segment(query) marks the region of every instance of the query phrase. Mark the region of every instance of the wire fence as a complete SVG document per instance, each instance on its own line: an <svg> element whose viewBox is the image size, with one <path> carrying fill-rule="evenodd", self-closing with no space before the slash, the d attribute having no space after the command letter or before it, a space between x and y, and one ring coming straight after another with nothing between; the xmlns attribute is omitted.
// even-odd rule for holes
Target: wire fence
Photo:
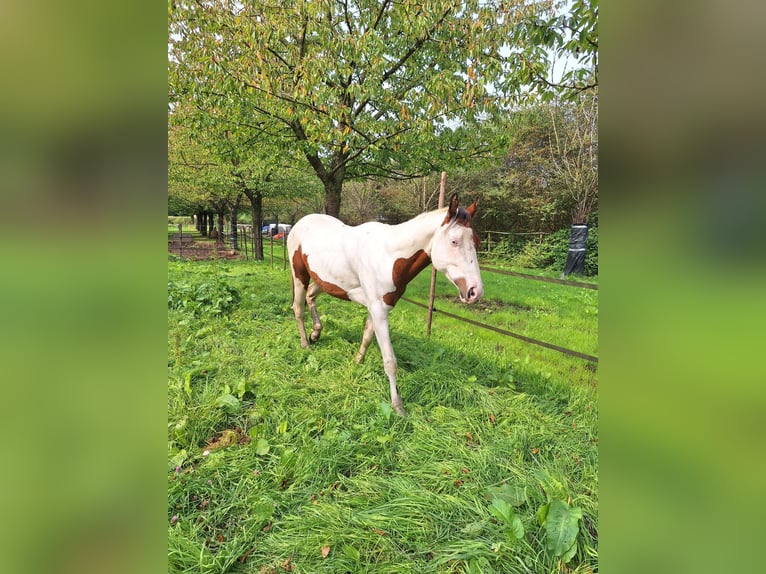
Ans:
<svg viewBox="0 0 766 574"><path fill-rule="evenodd" d="M232 235L230 229L224 228L223 237L204 238L197 232L183 231L179 223L178 231L169 235L168 247L170 252L181 257L197 259L215 257L245 259L255 258L255 237L252 225L244 224L238 225L236 241ZM528 343L598 364L598 357L543 341L464 317L433 307L432 312L459 321ZM480 266L482 271L517 277L523 279L540 281L586 289L598 290L598 284L552 278L488 267ZM273 235L263 236L264 259L268 258L271 267L274 267L275 260L280 261L282 269L286 269L288 260L285 237L277 238ZM400 297L406 302L425 309L430 309L427 304L413 300L407 297ZM499 235L512 235L502 232L490 232ZM491 241L489 232L487 242ZM543 236L546 234L533 234Z"/></svg>
<svg viewBox="0 0 766 574"><path fill-rule="evenodd" d="M452 319L467 323L482 328L532 344L560 352L567 355L577 357L591 362L598 363L597 357L559 346L505 330L492 325L486 324L445 311L434 307L432 312L446 316ZM401 299L409 303L423 308L428 309L429 305L402 296Z"/></svg>
<svg viewBox="0 0 766 574"><path fill-rule="evenodd" d="M481 232L483 236L477 253L481 255L488 255L493 254L497 247L516 237L525 238L534 240L538 243L542 243L546 236L551 234L546 232L522 232L520 233L512 232L490 231Z"/></svg>

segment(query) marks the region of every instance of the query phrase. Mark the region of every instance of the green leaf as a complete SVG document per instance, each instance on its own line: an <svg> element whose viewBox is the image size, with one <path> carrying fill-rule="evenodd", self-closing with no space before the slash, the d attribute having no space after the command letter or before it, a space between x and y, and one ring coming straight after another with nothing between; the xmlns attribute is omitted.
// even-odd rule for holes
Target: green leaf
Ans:
<svg viewBox="0 0 766 574"><path fill-rule="evenodd" d="M270 446L267 440L263 438L259 438L254 444L254 450L257 455L264 455L268 453L270 449Z"/></svg>
<svg viewBox="0 0 766 574"><path fill-rule="evenodd" d="M253 517L256 517L260 521L264 522L269 520L273 517L274 507L273 503L267 502L261 502L253 505L250 510L249 514Z"/></svg>
<svg viewBox="0 0 766 574"><path fill-rule="evenodd" d="M182 465L188 457L187 450L183 449L177 453L169 460L168 465L168 469L170 470Z"/></svg>
<svg viewBox="0 0 766 574"><path fill-rule="evenodd" d="M548 511L546 523L547 545L549 550L557 557L561 557L568 553L575 542L579 530L578 523L582 516L582 509L575 507L570 507L566 502L557 499L550 502L550 508Z"/></svg>
<svg viewBox="0 0 766 574"><path fill-rule="evenodd" d="M499 486L491 486L486 489L486 496L488 500L498 498L503 500L515 507L521 506L527 502L526 490L521 487L507 484L503 484Z"/></svg>
<svg viewBox="0 0 766 574"><path fill-rule="evenodd" d="M500 520L507 527L506 532L510 535L517 539L521 539L524 535L524 530L523 525L520 519L516 514L512 506L504 500L497 498L493 500L489 509L491 514Z"/></svg>
<svg viewBox="0 0 766 574"><path fill-rule="evenodd" d="M493 500L489 509L491 514L506 524L511 524L514 513L513 507L507 502L501 499L497 498Z"/></svg>
<svg viewBox="0 0 766 574"><path fill-rule="evenodd" d="M568 549L562 557L561 559L563 563L567 563L573 558L577 551L577 541L575 541L572 545L570 549Z"/></svg>
<svg viewBox="0 0 766 574"><path fill-rule="evenodd" d="M542 526L546 523L547 517L550 507L550 503L546 503L546 504L542 506L537 510L536 515L539 524Z"/></svg>
<svg viewBox="0 0 766 574"><path fill-rule="evenodd" d="M352 546L348 545L344 545L342 548L342 552L349 558L355 562L359 562L360 558L360 552Z"/></svg>
<svg viewBox="0 0 766 574"><path fill-rule="evenodd" d="M221 396L216 399L215 404L220 407L224 408L230 412L238 412L240 409L240 401L236 397L228 393Z"/></svg>

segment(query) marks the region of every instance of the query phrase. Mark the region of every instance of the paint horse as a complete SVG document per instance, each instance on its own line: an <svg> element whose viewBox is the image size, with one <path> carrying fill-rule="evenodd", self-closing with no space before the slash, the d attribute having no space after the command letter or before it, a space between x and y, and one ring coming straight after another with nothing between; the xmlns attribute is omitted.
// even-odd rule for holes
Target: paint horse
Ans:
<svg viewBox="0 0 766 574"><path fill-rule="evenodd" d="M457 193L451 196L449 207L421 214L399 226L370 222L354 227L345 225L337 219L323 214L309 214L295 224L287 239L292 274L294 314L298 324L302 346L306 348L320 337L322 327L315 300L321 292L365 305L368 313L360 347L355 359L358 364L363 360L374 333L382 355L385 372L389 380L392 406L401 416L405 414L396 383L397 362L390 340L388 314L403 294L408 283L430 263L457 287L462 303L474 303L482 297L483 289L476 251L480 240L470 224L476 209L476 202L465 208L459 207ZM307 303L313 320L313 331L307 339L304 323L304 311Z"/></svg>

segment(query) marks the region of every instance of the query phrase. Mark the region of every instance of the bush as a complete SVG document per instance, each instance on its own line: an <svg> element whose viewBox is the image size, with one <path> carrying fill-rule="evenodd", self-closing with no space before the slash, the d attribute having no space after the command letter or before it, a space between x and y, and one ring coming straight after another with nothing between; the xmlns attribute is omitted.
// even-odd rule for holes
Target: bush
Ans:
<svg viewBox="0 0 766 574"><path fill-rule="evenodd" d="M240 302L240 292L234 287L229 285L220 278L211 278L210 281L194 284L184 281L177 282L173 281L168 282L168 307L172 309L181 309L192 312L196 315L221 315L233 309Z"/></svg>
<svg viewBox="0 0 766 574"><path fill-rule="evenodd" d="M522 267L533 269L547 269L559 272L563 271L565 267L569 248L570 228L565 228L549 235L541 242L534 240L528 241L511 259L512 264ZM586 245L585 276L598 276L598 227L589 227Z"/></svg>
<svg viewBox="0 0 766 574"><path fill-rule="evenodd" d="M551 248L546 241L541 242L537 240L530 240L521 248L517 254L512 257L513 264L521 267L533 269L543 269L549 267L552 263Z"/></svg>

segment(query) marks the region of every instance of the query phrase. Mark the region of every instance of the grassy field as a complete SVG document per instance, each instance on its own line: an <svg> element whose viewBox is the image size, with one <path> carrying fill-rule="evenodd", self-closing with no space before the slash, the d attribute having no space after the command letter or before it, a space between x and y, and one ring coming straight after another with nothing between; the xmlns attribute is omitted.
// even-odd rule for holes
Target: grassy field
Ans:
<svg viewBox="0 0 766 574"><path fill-rule="evenodd" d="M404 419L391 412L387 383L377 347L372 345L362 366L353 363L367 313L363 307L324 296L317 301L325 326L320 343L304 351L292 316L289 272L251 261L169 262L168 394L168 553L171 572L313 573L318 572L590 572L598 569L597 436L597 374L591 364L435 314L432 338L425 338L425 310L402 301L390 315L392 339L399 363L399 389L409 416ZM437 308L597 356L597 292L486 273L484 303L469 309L453 302L457 290L441 278L437 288ZM413 281L405 296L427 302L429 271Z"/></svg>

